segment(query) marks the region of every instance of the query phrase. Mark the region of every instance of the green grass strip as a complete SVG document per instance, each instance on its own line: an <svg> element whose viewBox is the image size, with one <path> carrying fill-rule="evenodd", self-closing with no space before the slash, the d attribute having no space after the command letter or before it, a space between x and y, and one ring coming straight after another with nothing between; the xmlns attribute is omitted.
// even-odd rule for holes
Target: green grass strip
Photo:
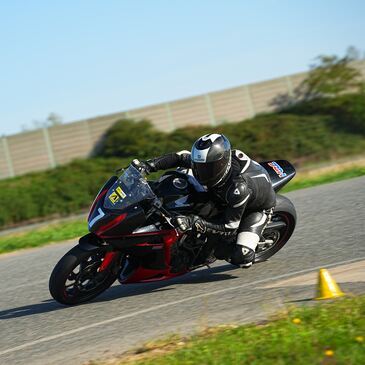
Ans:
<svg viewBox="0 0 365 365"><path fill-rule="evenodd" d="M11 234L1 237L0 238L0 253L10 252L18 249L42 246L51 243L63 241L76 238L88 233L87 224L86 220L76 220L56 224L52 224L46 227L39 228L29 231L23 233Z"/></svg>
<svg viewBox="0 0 365 365"><path fill-rule="evenodd" d="M117 360L114 364L159 365L235 365L239 364L262 365L312 365L316 364L361 365L365 364L365 296L341 299L331 303L324 303L314 306L306 306L292 309L288 312L278 315L278 319L259 325L245 325L230 329L219 330L212 334L208 332L194 336L183 343L180 349L175 345L172 350L160 349L161 355L146 352L144 359L140 360L131 357L126 361Z"/></svg>
<svg viewBox="0 0 365 365"><path fill-rule="evenodd" d="M319 185L357 177L365 175L365 166L361 167L355 167L347 168L343 170L339 171L331 172L312 177L305 177L301 178L300 176L296 177L286 186L280 191L283 193L300 189L312 187Z"/></svg>
<svg viewBox="0 0 365 365"><path fill-rule="evenodd" d="M86 221L80 220L75 221L70 221L51 225L43 228L39 228L22 233L14 234L10 234L6 236L0 237L0 253L4 253L23 248L42 246L50 243L62 241L79 237L87 233L87 225ZM292 180L281 192L287 192L300 189L337 181L365 175L365 167L353 167L341 171L328 173L310 178L300 178L300 175Z"/></svg>

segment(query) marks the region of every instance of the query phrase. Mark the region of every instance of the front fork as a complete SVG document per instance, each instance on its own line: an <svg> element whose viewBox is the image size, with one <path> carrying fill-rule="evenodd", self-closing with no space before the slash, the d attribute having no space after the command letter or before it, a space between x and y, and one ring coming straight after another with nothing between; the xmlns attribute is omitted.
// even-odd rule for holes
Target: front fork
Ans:
<svg viewBox="0 0 365 365"><path fill-rule="evenodd" d="M99 251L102 246L103 240L101 240L98 236L93 233L89 233L79 239L79 246L82 250L90 252L97 251ZM106 270L113 263L114 263L118 256L120 256L120 252L118 251L107 251L99 268L98 267L98 272L102 272Z"/></svg>
<svg viewBox="0 0 365 365"><path fill-rule="evenodd" d="M119 252L115 251L109 251L111 252L106 252L106 253L102 262L98 270L98 272L102 272L106 270L109 267L112 262L115 262L116 257L119 255Z"/></svg>

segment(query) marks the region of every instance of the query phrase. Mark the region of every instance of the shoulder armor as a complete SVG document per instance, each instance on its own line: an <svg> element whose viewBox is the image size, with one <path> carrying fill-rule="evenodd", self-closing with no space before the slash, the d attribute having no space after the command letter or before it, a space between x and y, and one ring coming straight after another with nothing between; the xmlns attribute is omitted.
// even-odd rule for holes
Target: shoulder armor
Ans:
<svg viewBox="0 0 365 365"><path fill-rule="evenodd" d="M251 160L245 153L239 150L234 150L233 153L234 157L239 161L241 168L241 173L244 173L248 168L250 166Z"/></svg>
<svg viewBox="0 0 365 365"><path fill-rule="evenodd" d="M240 160L243 161L251 160L250 159L245 153L240 150L233 150L234 155Z"/></svg>
<svg viewBox="0 0 365 365"><path fill-rule="evenodd" d="M250 195L250 191L246 183L242 180L241 181L237 181L233 182L227 191L226 197L227 203L230 206L234 207L234 208L238 207L242 205L249 199Z"/></svg>

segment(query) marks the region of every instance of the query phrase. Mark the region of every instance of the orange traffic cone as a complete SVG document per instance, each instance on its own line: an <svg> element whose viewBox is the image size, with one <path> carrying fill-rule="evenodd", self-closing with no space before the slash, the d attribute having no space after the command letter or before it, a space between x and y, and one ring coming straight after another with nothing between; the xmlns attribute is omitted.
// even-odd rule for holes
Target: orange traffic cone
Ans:
<svg viewBox="0 0 365 365"><path fill-rule="evenodd" d="M315 299L318 300L327 299L331 299L344 296L345 295L341 290L337 283L335 281L331 276L327 269L320 269L319 271L318 278L317 295Z"/></svg>

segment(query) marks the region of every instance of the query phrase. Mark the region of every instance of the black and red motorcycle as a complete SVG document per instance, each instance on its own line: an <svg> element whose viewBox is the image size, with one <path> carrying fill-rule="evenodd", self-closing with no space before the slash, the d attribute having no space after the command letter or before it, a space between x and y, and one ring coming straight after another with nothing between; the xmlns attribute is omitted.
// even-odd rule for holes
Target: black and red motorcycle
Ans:
<svg viewBox="0 0 365 365"><path fill-rule="evenodd" d="M91 207L88 219L89 233L79 239L79 243L64 255L54 268L49 281L49 287L52 297L60 303L72 305L89 301L107 289L118 279L121 284L154 282L179 276L215 261L214 252L214 242L203 235L194 235L179 232L172 223L174 216L194 214L207 218L217 213L205 190L187 170L168 171L156 181L149 181L131 164L118 176L111 177L98 193ZM276 206L271 220L264 230L261 241L256 250L255 263L266 260L280 250L289 239L294 230L296 222L296 214L294 206L288 198L278 194ZM277 193L295 174L295 168L286 160L279 160L260 163L268 172L274 189ZM176 263L181 250L189 251L190 262L181 269Z"/></svg>

